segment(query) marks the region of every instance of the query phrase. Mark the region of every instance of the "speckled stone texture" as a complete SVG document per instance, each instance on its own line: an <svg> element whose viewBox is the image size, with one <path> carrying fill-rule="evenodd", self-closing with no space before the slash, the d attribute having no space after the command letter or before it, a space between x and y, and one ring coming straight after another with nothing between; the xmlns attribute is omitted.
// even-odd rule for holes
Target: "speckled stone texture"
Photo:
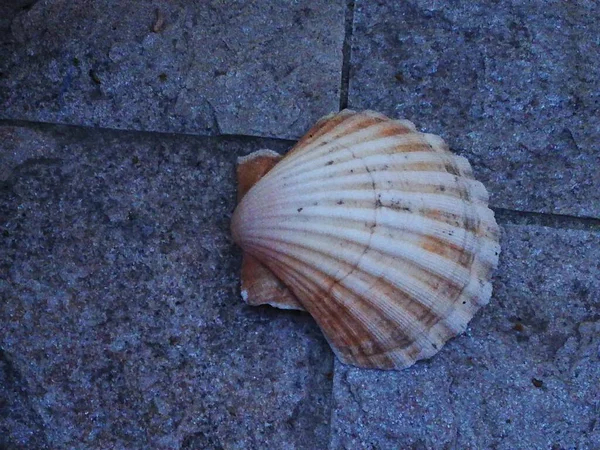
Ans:
<svg viewBox="0 0 600 450"><path fill-rule="evenodd" d="M600 449L600 232L560 230L536 226L504 225L502 242L504 250L494 284L495 291L491 303L473 319L466 334L452 340L434 357L402 372L362 371L336 362L334 382L334 413L332 421L332 449L534 449Z"/></svg>
<svg viewBox="0 0 600 450"><path fill-rule="evenodd" d="M595 1L388 1L346 0L252 1L0 0L0 449L310 449L497 449L600 450L600 220L600 157L600 3ZM229 237L229 220L235 204L235 158L261 148L285 151L292 143L265 137L298 138L319 118L347 102L352 109L372 109L411 120L422 130L442 135L453 150L467 157L488 189L503 231L501 260L491 303L474 318L466 334L450 341L437 356L400 372L366 371L337 363L313 320L304 313L246 306L239 297L240 253ZM222 134L256 135L264 138L209 136ZM86 126L43 125L36 121Z"/></svg>
<svg viewBox="0 0 600 450"><path fill-rule="evenodd" d="M0 117L129 129L209 134L238 134L281 137L298 137L321 116L338 109L344 33L344 1L306 0L285 3L275 0L190 2L185 0L136 2L125 0L51 0L32 2L10 0L0 10L3 16L0 20Z"/></svg>
<svg viewBox="0 0 600 450"><path fill-rule="evenodd" d="M454 150L464 155L474 164L476 175L490 190L492 205L520 210L600 217L600 70L600 3L593 1L497 1L475 2L468 0L446 2L434 0L392 1L356 0L350 73L349 106L358 109L369 108L411 120L421 129L443 136Z"/></svg>
<svg viewBox="0 0 600 450"><path fill-rule="evenodd" d="M14 449L84 449L325 448L327 444L331 387L332 355L318 328L307 314L246 306L239 297L240 254L229 237L229 221L235 202L235 157L266 146L280 151L288 147L287 142L251 139L206 138L40 126L0 126L0 321L0 447Z"/></svg>

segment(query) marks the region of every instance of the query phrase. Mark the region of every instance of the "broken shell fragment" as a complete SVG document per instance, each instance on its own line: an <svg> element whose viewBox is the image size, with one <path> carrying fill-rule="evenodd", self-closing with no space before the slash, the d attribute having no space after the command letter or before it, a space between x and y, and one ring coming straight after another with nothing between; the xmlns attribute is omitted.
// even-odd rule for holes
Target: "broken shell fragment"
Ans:
<svg viewBox="0 0 600 450"><path fill-rule="evenodd" d="M242 294L250 304L271 304L281 308L304 309L315 319L336 354L342 362L362 367L385 369L401 369L436 354L447 340L465 330L468 322L491 297L491 275L498 262L499 232L493 213L487 206L488 196L484 186L474 179L468 160L451 153L440 137L418 132L411 122L393 120L372 111L358 112L346 110L321 119L284 158L272 151L260 151L238 161L239 203L234 213L231 227L234 240L243 249Z"/></svg>

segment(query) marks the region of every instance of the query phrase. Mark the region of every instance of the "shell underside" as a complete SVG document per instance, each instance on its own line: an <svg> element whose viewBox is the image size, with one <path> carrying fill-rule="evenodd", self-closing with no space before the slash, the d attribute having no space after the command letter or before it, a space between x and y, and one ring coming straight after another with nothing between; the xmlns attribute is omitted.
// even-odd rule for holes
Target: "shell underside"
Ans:
<svg viewBox="0 0 600 450"><path fill-rule="evenodd" d="M474 179L468 160L450 153L446 144L437 136L417 132L412 122L392 120L372 111L359 112L346 110L322 119L284 157L263 151L240 162L238 177L247 179L232 221L232 236L244 251L245 275L242 280L242 288L251 304L269 303L275 306L306 310L314 317L336 354L343 362L363 367L386 369L404 368L437 352L448 339L462 332L478 309L489 301L491 294L491 274L497 264L499 251L499 231L492 212L487 206L487 193L482 184Z"/></svg>

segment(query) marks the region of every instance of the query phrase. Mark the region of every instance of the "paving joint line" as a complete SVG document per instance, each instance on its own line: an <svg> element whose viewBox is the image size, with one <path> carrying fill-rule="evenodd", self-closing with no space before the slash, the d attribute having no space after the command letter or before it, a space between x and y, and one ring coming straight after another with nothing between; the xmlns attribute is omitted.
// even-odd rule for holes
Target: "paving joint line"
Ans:
<svg viewBox="0 0 600 450"><path fill-rule="evenodd" d="M541 226L558 229L584 230L587 231L600 232L600 218L549 213L513 210L513 209L491 207L495 214L497 220L500 224L529 225Z"/></svg>
<svg viewBox="0 0 600 450"><path fill-rule="evenodd" d="M231 138L250 141L253 140L267 140L287 143L294 146L298 139L293 139L255 135L233 134L221 133L223 134L204 134L166 131L126 129L105 127L101 127L79 124L72 124L56 122L50 122L32 121L21 119L0 119L0 126L11 126L38 129L43 130L62 127L85 131L112 132L127 134L136 134L149 136L154 135L169 137L188 137L214 139L225 138Z"/></svg>
<svg viewBox="0 0 600 450"><path fill-rule="evenodd" d="M355 0L347 0L346 4L345 19L345 28L344 39L342 49L342 67L341 76L340 99L339 109L342 110L348 107L349 86L350 76L350 69L352 45L353 26L354 20Z"/></svg>

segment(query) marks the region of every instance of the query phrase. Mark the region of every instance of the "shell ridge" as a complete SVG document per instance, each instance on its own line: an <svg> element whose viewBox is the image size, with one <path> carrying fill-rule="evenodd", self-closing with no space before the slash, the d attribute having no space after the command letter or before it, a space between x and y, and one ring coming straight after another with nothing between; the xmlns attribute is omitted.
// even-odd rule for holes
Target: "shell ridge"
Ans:
<svg viewBox="0 0 600 450"><path fill-rule="evenodd" d="M292 223L281 224L278 228L283 231L294 233L309 229L313 233L348 241L352 243L359 244L360 241L341 237L334 224L319 227L315 225L307 224L296 224ZM410 240L413 241L423 237L427 237L438 240L441 245L446 245L458 251L461 244L456 240L449 239L453 236L442 233L433 236L431 231L427 230L421 234L416 229L406 228L398 229L397 230ZM477 238L474 233L464 230L465 238L460 238L464 248L469 250L469 253L474 253L474 243ZM273 236L268 229L261 235L267 237ZM387 241L395 238L388 238L383 234L380 238ZM436 255L440 254L424 248L424 251ZM389 242L382 242L379 247L382 248ZM380 224L380 228L388 229ZM363 223L363 221L357 221L357 223ZM254 236L261 236L259 233ZM390 256L394 255L390 252Z"/></svg>
<svg viewBox="0 0 600 450"><path fill-rule="evenodd" d="M331 295L331 290L336 287L330 285L330 289L327 291L329 296L334 302L337 305L344 308L349 313L348 316L351 317L356 316L357 320L354 326L350 326L344 322L338 322L337 326L342 326L348 334L356 336L356 340L358 341L360 336L356 330L357 325L361 328L365 327L368 322L368 316L364 316L362 313L354 311L354 315L351 313L353 312L352 308L348 306L348 301L344 302L343 299L338 299ZM280 265L276 270L280 269L283 266L288 267L288 276L290 276L289 271L299 274L292 277L300 284L305 284L310 281L303 275L299 273L294 269L294 265L284 261L280 261ZM309 312L314 308L312 307L326 308L326 302L313 302L310 304L301 303ZM363 301L364 305L369 309L373 307L371 305ZM332 308L328 313L335 315L335 310ZM348 350L352 352L352 346L348 344ZM384 355L385 351L382 347L379 351ZM364 297L356 296L357 299L364 300ZM328 278L328 274L323 274L323 278ZM373 343L377 345L378 341L376 339ZM327 335L326 329L324 329L325 334ZM320 318L324 316L316 316ZM321 322L318 326L322 326ZM303 282L300 281L301 278Z"/></svg>
<svg viewBox="0 0 600 450"><path fill-rule="evenodd" d="M302 154L298 153L295 159L288 160L280 169L282 171L286 168L293 167L295 173L302 173L313 165L317 165L324 160L330 159L338 152L346 148L348 144L353 144L363 151L370 149L377 151L381 148L377 145L385 142L387 150L391 151L404 146L421 144L423 150L403 151L397 151L393 153L411 153L419 151L424 152L426 148L429 153L435 154L422 140L419 135L403 134L367 139L367 137L371 135L367 132L372 132L372 128L378 129L383 128L382 124L378 124L360 130L339 140L320 147L303 149ZM353 142L358 137L365 137L360 143Z"/></svg>
<svg viewBox="0 0 600 450"><path fill-rule="evenodd" d="M352 111L349 114L342 116L340 121L331 121L333 126L331 128L321 127L321 130L307 140L302 139L290 150L287 164L297 160L298 158L303 156L308 152L318 147L323 140L328 138L331 140L335 140L338 136L343 135L344 130L347 130L348 126L356 123L357 121L359 124L362 119L359 114Z"/></svg>
<svg viewBox="0 0 600 450"><path fill-rule="evenodd" d="M345 323L345 328L348 330L354 330L358 325L362 328L365 327L368 322L368 317L361 314L339 302L334 296L329 297L337 304L345 309L350 313L354 313L358 320L354 321L352 327ZM425 336L425 329L419 329L410 334L405 334L407 340L412 344L418 339ZM352 353L341 358L344 361L353 361L356 365L357 361L356 358L364 359L363 355L359 352L356 351L352 352L352 348L350 345L348 349ZM386 313L374 307L369 303L364 301L365 299L359 295L354 298L361 300L368 309L377 310L380 315L386 317ZM380 346L374 349L377 355L381 355L382 357L389 358L388 351ZM379 338L373 340L373 344L377 346L380 341L388 341L384 335ZM405 366L408 359L403 356L400 358L396 356L392 359L396 360L400 359ZM372 367L372 365L367 362L363 361L358 364L364 367ZM319 326L323 328L326 336L328 335L325 328L319 322ZM332 286L332 290L338 287L337 286ZM310 306L304 306L309 310L310 310ZM355 359L348 359L352 355ZM411 327L407 327L406 330L411 330ZM341 352L336 351L336 355ZM373 355L372 351L369 356ZM343 288L347 290L349 288Z"/></svg>
<svg viewBox="0 0 600 450"><path fill-rule="evenodd" d="M303 229L305 233L309 233L318 236L328 237L347 241L371 247L373 236L376 235L378 244L376 249L388 255L401 258L406 261L415 264L424 269L430 268L433 266L443 266L442 261L446 260L446 257L437 253L429 251L425 249L426 253L432 257L422 261L415 257L411 258L410 253L418 253L419 248L416 244L405 239L404 245L407 249L404 253L400 247L394 245L394 240L405 234L411 234L406 232L401 228L395 228L401 235L394 238L388 238L381 234L375 233L375 230L378 224L376 213L369 226L369 234L368 243L364 244L354 237L356 233L360 233L360 228L355 231L349 231L345 234L338 231L334 222L330 225L322 223L318 225L309 223L302 223L286 222L278 224L274 227L264 227L257 228L255 233L248 229L248 233L257 238L263 236L272 240L275 236L289 234L284 232L291 231L299 231ZM472 243L476 240L470 236L465 234L462 239L461 243L466 251L470 248L466 245ZM301 237L296 240L286 241L296 243ZM443 276L443 273L434 273L439 276ZM283 234L279 234L277 230L282 230ZM363 223L363 218L356 223ZM378 212L380 207L373 210ZM367 207L363 209L368 211Z"/></svg>
<svg viewBox="0 0 600 450"><path fill-rule="evenodd" d="M346 117L332 129L309 142L302 142L296 145L292 150L287 164L297 163L300 158L304 159L308 155L316 150L331 144L333 141L336 145L346 141L351 141L361 134L374 133L373 128L375 131L388 129L388 131L394 131L394 135L406 134L414 130L399 122L390 120L381 115L374 115L355 113ZM322 143L325 139L325 145Z"/></svg>
<svg viewBox="0 0 600 450"><path fill-rule="evenodd" d="M346 109L336 114L333 112L319 119L314 126L310 128L308 132L293 146L289 153L290 157L297 151L302 148L309 146L317 139L321 136L329 132L341 123L353 116L357 114L354 110ZM326 127L330 124L330 128Z"/></svg>
<svg viewBox="0 0 600 450"><path fill-rule="evenodd" d="M385 171L377 171L377 181L381 181L388 184L391 188L385 189L382 186L382 191L391 190L393 178L399 185L393 185L393 190L401 192L414 192L416 188L420 189L431 186L443 186L447 188L457 184L456 176L445 172L435 171L420 171L416 172L406 171L387 172ZM352 173L337 177L323 180L315 179L302 184L306 192L312 189L321 190L324 186L351 183L368 178L366 174L370 172L361 172L357 173ZM470 192L481 188L480 184L476 183L470 183L468 184L463 184L461 191ZM291 179L282 185L284 189L288 186L294 186L294 179ZM270 180L266 184L271 185Z"/></svg>
<svg viewBox="0 0 600 450"><path fill-rule="evenodd" d="M414 292L408 291L405 287L400 284L395 283L390 277L385 277L385 281L391 286L403 294L404 297L413 303L430 312L437 317L437 320L443 320L451 304L447 304L443 307L432 308L432 303L424 303L422 299L430 297L432 295L419 295ZM326 260L331 259L329 255L318 248L309 247L305 249L310 253L316 254L314 260L319 262L312 264L306 264L311 262L306 260L306 256L302 257L297 251L294 260L310 266L326 275L329 278L336 279L337 275L327 271L323 266ZM289 258L289 253L282 249L276 250L269 250L277 254L267 253L268 258L275 259L280 263L284 261L281 259ZM350 268L359 269L365 276L375 279L382 277L375 273L366 271L364 267L354 267L354 263L347 263ZM394 302L391 306L395 308L402 306ZM427 290L429 286L423 285L423 289ZM373 298L368 303L373 305ZM296 247L300 247L299 245L291 244ZM349 286L344 287L351 290ZM404 323L405 327L409 324Z"/></svg>
<svg viewBox="0 0 600 450"><path fill-rule="evenodd" d="M476 232L451 224L447 221L424 217L419 222L410 220L413 214L407 211L399 211L387 207L379 208L383 214L379 218L380 225L386 230L393 230L414 235L422 235L433 234L433 236L455 246L468 240L478 239ZM302 230L305 226L311 227L310 221L322 220L325 226L334 227L337 219L343 219L350 223L355 223L358 229L367 219L367 215L357 214L363 209L366 213L369 209L355 207L353 216L348 215L346 210L340 210L334 215L325 215L323 209L319 209L318 214L309 207L303 212L303 219L309 221L307 226L302 222L286 221L280 219L287 217L290 213L273 213L269 215L264 214L265 220L260 227L256 226L246 228L246 234L254 236L256 232L271 235L272 231L265 228L266 219L270 219L270 222L278 221L277 228L282 230L297 231ZM324 219L330 219L331 224L327 225ZM418 233L418 227L422 227L423 233Z"/></svg>
<svg viewBox="0 0 600 450"><path fill-rule="evenodd" d="M427 252L432 256L427 260L421 261L414 259L410 259L410 253L391 253L390 250L394 248L390 243L384 242L379 246L378 250L390 256L397 257L414 264L436 276L455 283L458 281L450 275L439 271L431 271L432 268L438 266L443 267L442 261L446 258L435 253ZM375 229L377 226L377 212L380 208L374 208L375 215L372 221L373 223L370 227L367 248L370 248ZM334 236L341 240L341 237L334 230L326 234L327 229L323 228L319 234ZM277 231L263 228L263 234L272 239ZM408 242L404 245L415 254L418 249L412 243ZM463 248L468 249L467 244L467 239L469 236L465 234L462 241ZM277 229L281 230L286 229L285 223L282 225L277 225ZM343 236L344 240L352 241L347 236ZM457 270L453 265L452 269L455 273ZM310 230L310 224L305 230ZM470 250L469 255L475 253ZM380 237L380 239L385 240L385 237ZM315 233L314 228L310 232ZM295 241L286 241L290 243ZM464 276L460 278L468 278ZM465 209L465 204L462 208ZM358 241L354 241L358 244ZM362 242L360 245L364 245Z"/></svg>
<svg viewBox="0 0 600 450"><path fill-rule="evenodd" d="M328 190L301 192L290 192L284 189L280 190L281 196L272 200L262 202L256 206L256 210L264 213L266 217L276 217L288 214L295 209L302 207L305 216L313 212L317 213L327 206L340 205L350 205L352 209L373 208L373 202L369 202L370 197L366 179L364 179L365 188L350 190L324 185ZM423 193L394 190L383 190L378 193L379 198L375 200L375 205L379 199L382 208L401 214L417 212L421 214L431 214L439 212L458 217L464 214L464 209L456 209L456 202L460 197L445 193ZM475 208L470 215L486 215L486 211L492 211L478 202L472 203ZM448 220L440 220L439 214L437 220L433 214L429 219L448 224ZM279 209L273 208L279 205ZM315 217L320 215L315 213Z"/></svg>
<svg viewBox="0 0 600 450"><path fill-rule="evenodd" d="M426 339L432 342L437 347L432 347L432 349L428 350L432 354L436 352L435 348L439 348L443 343L443 338L436 338L428 335L426 329L421 328L414 333L409 334L413 343ZM440 325L439 322L444 322L444 317L439 317L431 328L436 327L443 330L448 328L446 324ZM281 252L284 258L283 260L278 258L277 259L279 265L287 265L290 263L286 263L285 259L292 258L285 252ZM273 266L270 264L266 265L277 274L277 266ZM367 300L367 305L371 308L375 309L376 307ZM308 310L311 309L301 300L302 305ZM272 258L273 254L266 254L266 259ZM405 329L409 330L413 328L408 323ZM413 325L420 323L417 321L413 321ZM329 274L324 274L325 278L329 277ZM358 295L357 298L365 298ZM344 289L350 289L352 288L346 287ZM427 309L427 305L423 307ZM258 257L261 261L262 258ZM299 296L300 300L301 296Z"/></svg>
<svg viewBox="0 0 600 450"><path fill-rule="evenodd" d="M417 171L431 171L440 172L444 170L446 163L440 157L440 155L430 151L412 151L414 152L395 153L390 155L372 154L368 154L363 157L369 164L373 164L391 167L390 172ZM306 172L294 172L279 174L280 179L289 182L300 178L304 181L325 176L337 176L343 173L361 168L355 159L343 160L337 156L334 161L327 155L320 159L317 164L305 168ZM429 170L421 167L434 168L434 170ZM408 159L407 156L413 156Z"/></svg>
<svg viewBox="0 0 600 450"><path fill-rule="evenodd" d="M391 259L402 259L408 265L414 265L421 270L429 274L453 283L458 283L467 278L468 270L463 266L457 263L453 266L464 272L464 276L457 278L451 277L448 273L441 270L433 271L433 266L443 266L443 264L448 258L437 253L424 249L422 250L432 257L426 261L420 262L418 256L412 256L411 253L415 254L420 252L422 248L414 244L406 244L409 248L405 251L401 251L399 247L389 248L393 244L393 240L384 238L378 239L378 244L376 247L369 245L372 243L374 234L370 234L367 240L367 246L355 236L361 232L354 233L350 236L336 235L332 229L329 233L321 233L313 239L319 239L319 237L329 237L335 240L358 246L364 246L368 250L377 250L380 254L388 257ZM283 244L296 246L307 249L317 249L322 246L318 240L312 245L303 245L299 244L306 238L298 238L294 240L281 236L277 236L272 233L266 233L262 235L255 235L255 241L271 242L274 243L278 242ZM356 260L360 261L361 257Z"/></svg>

